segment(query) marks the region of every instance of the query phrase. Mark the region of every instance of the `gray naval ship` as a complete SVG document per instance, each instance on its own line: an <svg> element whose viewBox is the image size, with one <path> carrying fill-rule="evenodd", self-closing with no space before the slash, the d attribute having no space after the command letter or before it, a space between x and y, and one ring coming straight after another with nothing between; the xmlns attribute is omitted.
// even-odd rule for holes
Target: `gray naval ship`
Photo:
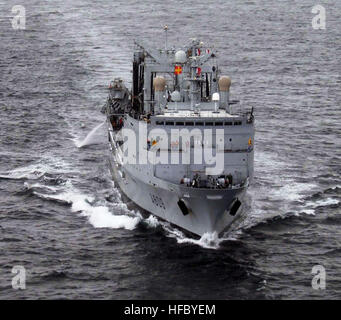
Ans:
<svg viewBox="0 0 341 320"><path fill-rule="evenodd" d="M198 236L215 232L219 235L228 229L231 225L242 213L244 195L253 177L254 157L254 121L253 108L243 109L238 102L230 99L231 78L221 74L217 64L215 52L196 39L192 39L186 46L175 48L152 49L137 41L133 58L131 91L126 87L122 79L116 78L110 83L108 99L102 111L106 114L109 144L109 167L114 180L124 194L140 207L152 214Z"/></svg>

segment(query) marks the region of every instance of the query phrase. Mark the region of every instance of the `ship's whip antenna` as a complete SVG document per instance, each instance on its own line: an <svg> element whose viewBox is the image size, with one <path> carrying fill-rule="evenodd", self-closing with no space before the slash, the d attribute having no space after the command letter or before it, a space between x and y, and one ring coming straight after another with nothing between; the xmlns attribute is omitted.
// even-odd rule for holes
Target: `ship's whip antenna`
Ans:
<svg viewBox="0 0 341 320"><path fill-rule="evenodd" d="M165 49L167 52L167 46L168 48L167 41L167 36L168 26L166 25L164 26L165 36Z"/></svg>

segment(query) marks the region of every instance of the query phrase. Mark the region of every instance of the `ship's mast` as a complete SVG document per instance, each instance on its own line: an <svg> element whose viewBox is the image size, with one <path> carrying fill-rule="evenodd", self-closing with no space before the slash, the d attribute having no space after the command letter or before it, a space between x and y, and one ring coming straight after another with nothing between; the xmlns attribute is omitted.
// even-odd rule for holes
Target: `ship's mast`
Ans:
<svg viewBox="0 0 341 320"><path fill-rule="evenodd" d="M164 26L165 36L165 49L166 53L168 49L168 41L167 37L168 27L167 25Z"/></svg>
<svg viewBox="0 0 341 320"><path fill-rule="evenodd" d="M190 106L192 112L194 109L195 104L199 102L199 89L198 82L197 77L196 79L198 65L197 60L196 53L198 42L196 39L193 39L193 44L191 49L192 53L191 58L190 56L191 62L190 61L191 74L191 78L189 79L191 83L190 88Z"/></svg>

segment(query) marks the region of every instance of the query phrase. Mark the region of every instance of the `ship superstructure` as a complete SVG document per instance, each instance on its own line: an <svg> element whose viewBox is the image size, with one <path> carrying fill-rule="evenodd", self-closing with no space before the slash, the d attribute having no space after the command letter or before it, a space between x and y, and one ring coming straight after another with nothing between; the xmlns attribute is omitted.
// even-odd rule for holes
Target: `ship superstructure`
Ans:
<svg viewBox="0 0 341 320"><path fill-rule="evenodd" d="M105 109L107 119L110 153L110 169L114 179L124 194L139 206L156 216L199 236L214 232L220 233L227 229L241 213L245 192L253 176L254 146L254 122L253 109L243 109L230 98L231 81L229 77L221 75L216 59L216 53L195 38L185 47L173 49L152 49L137 42L133 59L132 82L131 91L126 87L121 79L117 78L109 85L109 94Z"/></svg>

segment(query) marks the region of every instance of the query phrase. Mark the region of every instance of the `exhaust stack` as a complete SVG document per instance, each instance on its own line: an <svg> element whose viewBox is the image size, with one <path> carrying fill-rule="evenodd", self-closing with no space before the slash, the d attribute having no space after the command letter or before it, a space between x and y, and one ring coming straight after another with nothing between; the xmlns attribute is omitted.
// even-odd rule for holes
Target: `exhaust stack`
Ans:
<svg viewBox="0 0 341 320"><path fill-rule="evenodd" d="M162 105L163 99L164 101L165 91L166 81L164 77L158 76L153 80L153 84L155 92L155 99L156 103L154 107L155 108L154 111L156 113L161 113L162 111L161 107Z"/></svg>
<svg viewBox="0 0 341 320"><path fill-rule="evenodd" d="M220 99L219 98L220 104L220 108L227 110L225 111L229 113L230 113L229 100L229 92L231 84L231 79L227 76L221 76L218 83L219 87Z"/></svg>

